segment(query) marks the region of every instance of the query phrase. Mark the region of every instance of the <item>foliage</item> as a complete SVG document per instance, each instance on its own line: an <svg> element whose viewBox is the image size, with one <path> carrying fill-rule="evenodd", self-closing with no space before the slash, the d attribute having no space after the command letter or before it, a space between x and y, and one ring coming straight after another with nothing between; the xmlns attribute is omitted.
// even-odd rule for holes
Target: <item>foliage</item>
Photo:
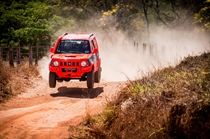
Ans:
<svg viewBox="0 0 210 139"><path fill-rule="evenodd" d="M47 18L49 17L49 6L42 2L36 2L30 1L26 3L24 1L20 2L16 1L13 1L9 6L3 5L4 9L5 10L1 10L1 24L0 26L2 31L1 36L1 44L10 45L8 44L15 45L19 45L17 44L25 45L37 43L38 40L41 41L43 40L43 36L47 35L49 31Z"/></svg>
<svg viewBox="0 0 210 139"><path fill-rule="evenodd" d="M19 39L21 39L21 42L25 42L26 44L30 44L39 43L45 41L44 39L48 39L43 36L48 36L48 35L50 32L49 27L49 23L47 20L50 7L40 2L29 2L26 7L26 10L21 14L24 15L24 21L21 21L21 25L22 27L16 30L15 31L15 37ZM20 40L18 40L19 41L20 43Z"/></svg>
<svg viewBox="0 0 210 139"><path fill-rule="evenodd" d="M210 14L209 16L210 10L210 1L208 0L206 0L205 4L204 2L204 7L201 8L198 13L195 14L195 20L197 24L201 26L201 31L206 31L204 30L210 31Z"/></svg>
<svg viewBox="0 0 210 139"><path fill-rule="evenodd" d="M101 0L88 1L80 0L76 1L58 0L51 1L47 0L32 0L28 1L22 0L18 0L12 1L5 1L0 3L0 27L1 31L0 36L0 44L6 46L11 45L16 46L20 44L22 46L41 44L51 44L55 37L55 33L61 29L70 30L76 30L80 27L90 26L95 26L106 29L112 27L128 32L128 36L136 36L137 33L140 37L144 35L148 28L156 26L156 25L171 28L179 28L180 26L188 27L194 23L200 26L202 30L206 30L209 31L209 0L203 0L199 1L195 0L190 1L186 0L172 0L168 1L164 0L146 1L141 1L133 0L135 1ZM99 24L92 22L86 22L90 20L99 20Z"/></svg>

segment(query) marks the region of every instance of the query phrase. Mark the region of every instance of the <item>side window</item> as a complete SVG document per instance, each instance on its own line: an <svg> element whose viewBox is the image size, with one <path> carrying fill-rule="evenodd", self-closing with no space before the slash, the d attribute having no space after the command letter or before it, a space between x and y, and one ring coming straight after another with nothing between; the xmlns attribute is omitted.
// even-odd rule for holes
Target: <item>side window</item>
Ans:
<svg viewBox="0 0 210 139"><path fill-rule="evenodd" d="M93 40L91 40L91 47L92 51L94 51L94 47L95 48Z"/></svg>

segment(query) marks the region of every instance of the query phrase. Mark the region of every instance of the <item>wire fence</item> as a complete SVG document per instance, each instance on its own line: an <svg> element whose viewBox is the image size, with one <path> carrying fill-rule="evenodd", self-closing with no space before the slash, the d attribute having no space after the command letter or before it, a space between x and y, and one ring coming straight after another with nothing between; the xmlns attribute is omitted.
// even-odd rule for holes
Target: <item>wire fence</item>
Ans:
<svg viewBox="0 0 210 139"><path fill-rule="evenodd" d="M45 56L48 51L49 53L50 46L33 46L29 45L24 47L19 46L15 47L11 46L4 47L6 46L0 46L0 59L2 59L4 61L8 61L10 66L13 67L14 67L14 63L20 64L23 61L28 61L30 66L38 64L38 60Z"/></svg>
<svg viewBox="0 0 210 139"><path fill-rule="evenodd" d="M131 44L131 48L133 47L133 50L139 54L145 55L149 55L154 57L157 59L169 58L170 56L173 57L173 55L177 57L182 57L186 55L186 53L190 54L190 52L196 54L194 53L205 51L210 51L210 45L199 46L195 47L182 45L173 46L167 45L160 45L147 43L143 43L133 42L132 46ZM11 46L4 47L6 46L0 46L0 57L3 61L7 61L11 67L14 67L14 63L20 64L23 61L27 61L29 62L29 66L36 65L38 64L38 60L39 60L45 56L49 52L50 46L34 46L28 45L30 46L25 46L23 47L19 46L15 47ZM102 50L108 48L106 47L108 46L104 47L101 46ZM130 45L125 44L125 46L130 46Z"/></svg>

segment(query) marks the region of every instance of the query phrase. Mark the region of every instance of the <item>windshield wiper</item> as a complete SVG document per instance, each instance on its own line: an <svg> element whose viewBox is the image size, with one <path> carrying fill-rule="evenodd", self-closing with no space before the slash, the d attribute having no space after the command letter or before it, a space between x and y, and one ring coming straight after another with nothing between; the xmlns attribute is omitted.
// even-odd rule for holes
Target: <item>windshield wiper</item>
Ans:
<svg viewBox="0 0 210 139"><path fill-rule="evenodd" d="M56 54L67 54L69 52L65 51L57 51Z"/></svg>
<svg viewBox="0 0 210 139"><path fill-rule="evenodd" d="M73 53L80 54L84 54L82 52L78 51L69 51L69 53Z"/></svg>

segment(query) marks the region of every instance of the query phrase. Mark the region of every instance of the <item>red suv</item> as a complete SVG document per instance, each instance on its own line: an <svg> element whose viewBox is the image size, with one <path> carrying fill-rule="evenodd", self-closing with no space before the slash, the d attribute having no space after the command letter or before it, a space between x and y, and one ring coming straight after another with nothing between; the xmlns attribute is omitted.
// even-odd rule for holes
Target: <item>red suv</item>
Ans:
<svg viewBox="0 0 210 139"><path fill-rule="evenodd" d="M50 48L50 52L52 53L51 57L51 61L49 64L49 86L54 89L56 85L56 81L61 82L65 81L69 81L73 79L77 79L80 81L87 81L87 87L91 89L92 88L94 87L94 82L97 83L101 82L100 81L101 75L101 60L99 56L99 51L97 42L96 38L93 34L79 33L71 34L65 33L57 39L57 40L54 47Z"/></svg>

